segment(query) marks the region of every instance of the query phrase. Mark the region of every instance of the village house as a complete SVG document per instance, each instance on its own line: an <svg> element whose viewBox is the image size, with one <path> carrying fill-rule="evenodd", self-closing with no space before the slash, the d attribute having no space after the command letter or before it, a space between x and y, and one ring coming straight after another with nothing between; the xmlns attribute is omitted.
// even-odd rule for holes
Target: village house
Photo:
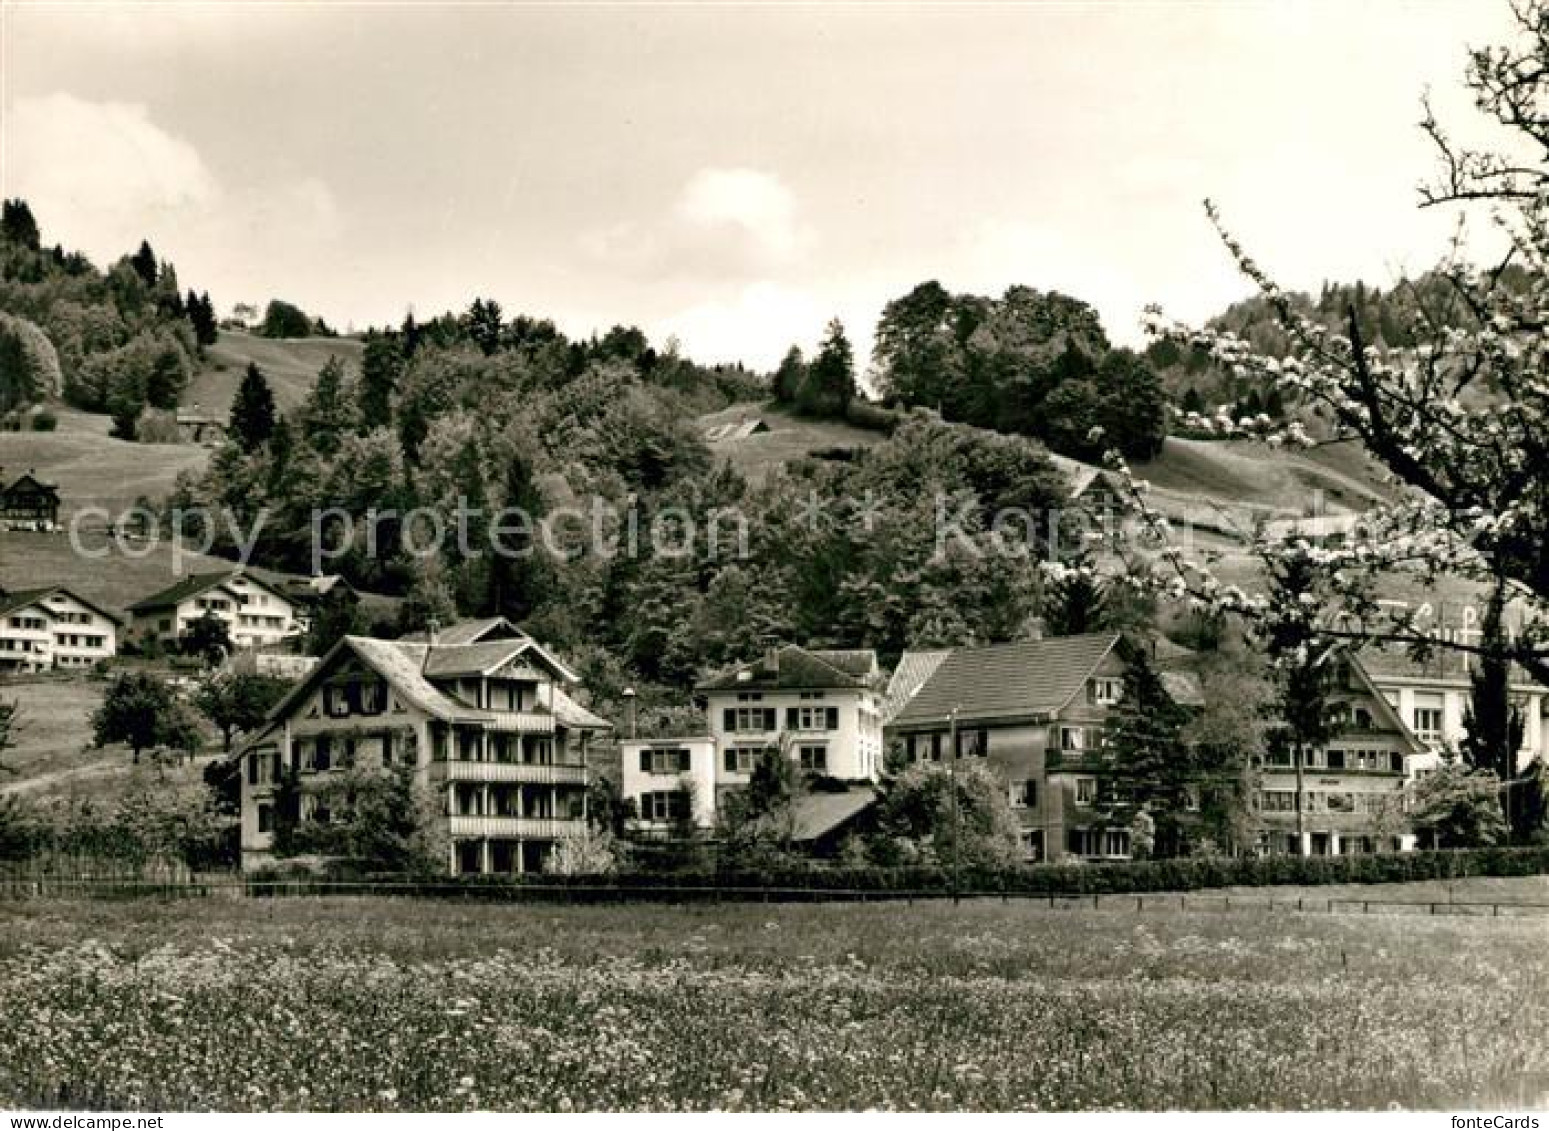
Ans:
<svg viewBox="0 0 1549 1131"><path fill-rule="evenodd" d="M225 439L227 422L218 416L202 411L197 402L185 409L180 407L176 414L176 423L180 442L210 446L219 446Z"/></svg>
<svg viewBox="0 0 1549 1131"><path fill-rule="evenodd" d="M32 672L89 667L116 654L119 617L62 586L54 586L0 594L0 672Z"/></svg>
<svg viewBox="0 0 1549 1131"><path fill-rule="evenodd" d="M635 832L663 834L687 821L704 830L714 826L720 802L728 792L746 788L759 757L770 748L784 750L804 775L835 782L870 783L882 773L882 676L873 650L815 650L789 645L768 649L762 657L701 683L695 690L707 706L708 733L682 738L627 738L621 741L623 795L636 806ZM869 803L873 793L869 788L855 792Z"/></svg>
<svg viewBox="0 0 1549 1131"><path fill-rule="evenodd" d="M60 499L57 487L38 478L32 469L7 484L4 478L4 469L0 467L0 529L48 531L57 528Z"/></svg>
<svg viewBox="0 0 1549 1131"><path fill-rule="evenodd" d="M234 569L188 576L179 582L130 606L130 637L140 644L155 639L166 645L174 644L195 621L210 614L226 623L234 646L240 649L273 646L301 632L294 603L280 588L238 568Z"/></svg>
<svg viewBox="0 0 1549 1131"><path fill-rule="evenodd" d="M271 713L266 727L237 754L242 777L242 860L247 869L273 862L277 821L326 822L332 819L324 789L345 768L413 767L415 780L439 800L449 844L447 867L452 875L539 871L558 840L585 832L589 753L595 740L612 726L572 698L579 676L549 650L503 617L461 624L414 641L345 636ZM296 783L300 809L292 815L278 812L280 785L287 776Z"/></svg>
<svg viewBox="0 0 1549 1131"><path fill-rule="evenodd" d="M940 652L904 654L890 686L887 736L910 762L951 760L954 740L958 759L983 759L1004 785L1019 824L1024 856L1029 861L1053 860L1065 855L1096 860L1129 858L1130 848L1128 829L1103 827L1098 807L1104 727L1110 710L1122 697L1124 668L1115 633L1023 641Z"/></svg>
<svg viewBox="0 0 1549 1131"><path fill-rule="evenodd" d="M1338 659L1341 666L1336 696L1342 721L1335 738L1322 747L1305 751L1302 772L1302 828L1300 840L1297 833L1297 782L1294 752L1284 744L1272 743L1260 770L1254 808L1261 850L1270 854L1338 855L1413 849L1415 840L1408 827L1405 790L1415 760L1431 754L1425 743L1412 731L1371 678L1361 658L1346 654Z"/></svg>

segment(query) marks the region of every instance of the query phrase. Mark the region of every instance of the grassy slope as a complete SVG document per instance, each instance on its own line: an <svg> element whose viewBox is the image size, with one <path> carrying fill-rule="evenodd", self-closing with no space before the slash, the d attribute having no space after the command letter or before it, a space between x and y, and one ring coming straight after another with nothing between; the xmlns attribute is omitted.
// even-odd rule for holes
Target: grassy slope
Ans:
<svg viewBox="0 0 1549 1131"><path fill-rule="evenodd" d="M209 349L207 364L196 376L184 395L183 402L186 408L198 403L201 411L223 418L227 416L239 381L250 361L255 362L269 381L282 414L300 404L313 384L317 373L330 357L339 357L349 369L357 371L363 351L363 344L353 339L267 339L247 334L222 331L217 344Z"/></svg>
<svg viewBox="0 0 1549 1131"><path fill-rule="evenodd" d="M101 680L81 676L69 678L18 678L0 682L0 701L15 703L19 710L14 747L5 751L0 761L10 772L0 773L0 794L17 793L31 797L54 796L86 797L112 802L136 774L156 776L157 780L200 782L204 764L214 755L210 752L185 765L173 766L134 765L128 747L116 744L93 750L90 717L101 702L105 685Z"/></svg>
<svg viewBox="0 0 1549 1131"><path fill-rule="evenodd" d="M109 417L56 407L59 424L55 432L4 433L0 438L0 462L8 479L21 470L34 469L41 478L59 485L61 497L61 521L66 522L84 506L100 506L120 512L142 495L157 501L171 490L179 472L202 467L209 458L209 450L195 445L131 443L108 436L111 424Z"/></svg>
<svg viewBox="0 0 1549 1131"><path fill-rule="evenodd" d="M864 448L883 442L883 434L854 427L843 422L805 420L771 404L743 403L698 418L696 424L702 434L717 425L759 418L769 427L769 431L738 440L718 440L708 445L713 454L730 462L750 482L761 483L776 469L818 450L837 447Z"/></svg>
<svg viewBox="0 0 1549 1131"><path fill-rule="evenodd" d="M82 536L81 547L87 554L107 550L106 558L94 558L76 553L67 534L0 532L0 586L15 590L57 583L66 585L89 599L116 611L167 586L188 573L231 568L231 562L187 552L176 558L169 544L126 543L123 550L117 549L101 533Z"/></svg>

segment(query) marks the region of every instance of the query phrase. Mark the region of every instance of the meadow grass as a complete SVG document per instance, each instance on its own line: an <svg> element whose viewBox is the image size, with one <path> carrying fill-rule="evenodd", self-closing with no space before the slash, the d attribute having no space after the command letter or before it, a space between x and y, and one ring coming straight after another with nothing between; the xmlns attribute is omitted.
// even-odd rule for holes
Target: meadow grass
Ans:
<svg viewBox="0 0 1549 1131"><path fill-rule="evenodd" d="M520 907L366 898L125 903L38 901L0 905L0 1104L185 1109L981 1109L1493 1107L1541 1102L1549 1088L1549 967L1544 920L1316 915L1282 911L1126 912L979 901L950 904Z"/></svg>

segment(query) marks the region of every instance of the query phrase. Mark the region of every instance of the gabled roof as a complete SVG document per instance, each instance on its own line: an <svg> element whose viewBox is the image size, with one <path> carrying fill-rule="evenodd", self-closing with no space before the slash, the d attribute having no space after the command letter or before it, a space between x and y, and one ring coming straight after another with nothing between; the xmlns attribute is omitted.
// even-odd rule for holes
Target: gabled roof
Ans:
<svg viewBox="0 0 1549 1131"><path fill-rule="evenodd" d="M83 605L117 624L122 623L123 617L119 614L93 602L67 587L55 585L47 587L18 591L8 594L0 595L0 616L22 607L37 603L56 593L62 594Z"/></svg>
<svg viewBox="0 0 1549 1131"><path fill-rule="evenodd" d="M875 654L870 652L813 652L795 645L787 645L776 650L772 658L767 656L715 676L699 684L696 689L702 692L772 690L864 689L870 686L867 676L846 669L859 667L858 656L870 657L867 670L876 671Z"/></svg>
<svg viewBox="0 0 1549 1131"><path fill-rule="evenodd" d="M876 653L869 649L851 649L849 650L811 650L810 654L850 675L869 680L877 676L879 671Z"/></svg>
<svg viewBox="0 0 1549 1131"><path fill-rule="evenodd" d="M1398 679L1418 683L1428 682L1451 687L1468 686L1473 655L1438 645L1424 662L1415 659L1407 647L1392 645L1369 645L1359 651L1357 658L1362 668L1373 680ZM1509 681L1513 686L1527 689L1538 685L1526 669L1514 663L1510 667Z"/></svg>
<svg viewBox="0 0 1549 1131"><path fill-rule="evenodd" d="M456 653L497 648L522 652L538 650L534 640L492 642L487 645L433 647L420 641L391 641L359 636L345 636L325 655L312 672L277 704L268 716L272 722L281 719L308 696L348 653L382 677L405 702L440 720L463 723L478 723L494 719L500 713L469 706L436 686L432 678L448 678L447 674L433 675L442 653L454 654L447 666L457 668ZM611 723L580 706L555 685L552 711L557 721L572 728L611 729Z"/></svg>
<svg viewBox="0 0 1549 1131"><path fill-rule="evenodd" d="M935 672L950 654L950 650L934 650L930 651L907 651L903 653L891 676L884 695L882 714L884 724L892 721L919 689Z"/></svg>
<svg viewBox="0 0 1549 1131"><path fill-rule="evenodd" d="M1403 738L1415 754L1426 753L1430 749L1410 728L1398 712L1374 684L1359 655L1350 650L1345 656L1348 669L1358 685L1368 693L1378 716L1382 718L1388 726Z"/></svg>
<svg viewBox="0 0 1549 1131"><path fill-rule="evenodd" d="M955 707L960 722L1043 718L1061 710L1079 691L1120 640L1118 634L1108 633L1008 643L951 651L892 721L899 725L946 723Z"/></svg>
<svg viewBox="0 0 1549 1131"><path fill-rule="evenodd" d="M486 675L530 649L533 641L508 639L449 646L439 642L430 648L425 667L426 674L432 678L449 678L459 676Z"/></svg>
<svg viewBox="0 0 1549 1131"><path fill-rule="evenodd" d="M270 583L253 573L237 568L227 570L189 575L173 585L149 596L129 606L129 612L143 612L175 606L186 600L241 577L265 590L274 596L288 600L277 585Z"/></svg>
<svg viewBox="0 0 1549 1131"><path fill-rule="evenodd" d="M45 493L57 496L58 492L57 485L40 479L36 475L34 471L29 471L19 476L8 485L0 483L0 495L4 495L19 487L22 487L30 483L33 487Z"/></svg>
<svg viewBox="0 0 1549 1131"><path fill-rule="evenodd" d="M442 646L474 644L492 640L532 639L528 634L513 622L502 616L464 620L439 628L436 635L437 644ZM406 635L403 640L425 642L429 639L428 633L422 631Z"/></svg>

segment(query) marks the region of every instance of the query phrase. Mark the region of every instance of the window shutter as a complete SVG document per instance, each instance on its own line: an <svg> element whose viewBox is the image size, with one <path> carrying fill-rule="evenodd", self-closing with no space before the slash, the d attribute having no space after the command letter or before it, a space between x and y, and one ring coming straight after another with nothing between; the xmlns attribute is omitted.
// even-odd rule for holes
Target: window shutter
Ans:
<svg viewBox="0 0 1549 1131"><path fill-rule="evenodd" d="M787 730L796 730L799 726L799 709L795 707L786 707L786 721L785 725Z"/></svg>
<svg viewBox="0 0 1549 1131"><path fill-rule="evenodd" d="M832 731L837 730L839 725L838 720L839 713L837 707L826 707L826 729Z"/></svg>
<svg viewBox="0 0 1549 1131"><path fill-rule="evenodd" d="M651 772L651 749L645 748L640 751L640 769L642 773L647 773Z"/></svg>
<svg viewBox="0 0 1549 1131"><path fill-rule="evenodd" d="M777 727L777 712L775 708L764 708L764 714L765 718L764 723L764 730L768 732L776 731Z"/></svg>
<svg viewBox="0 0 1549 1131"><path fill-rule="evenodd" d="M723 712L723 727L728 732L735 732L737 729L737 721L735 708L726 708Z"/></svg>
<svg viewBox="0 0 1549 1131"><path fill-rule="evenodd" d="M686 772L690 770L690 752L686 749L680 749L677 753L677 768L679 772Z"/></svg>
<svg viewBox="0 0 1549 1131"><path fill-rule="evenodd" d="M723 759L724 770L729 773L736 773L737 765L737 757L735 749L731 748L727 748L724 752Z"/></svg>

